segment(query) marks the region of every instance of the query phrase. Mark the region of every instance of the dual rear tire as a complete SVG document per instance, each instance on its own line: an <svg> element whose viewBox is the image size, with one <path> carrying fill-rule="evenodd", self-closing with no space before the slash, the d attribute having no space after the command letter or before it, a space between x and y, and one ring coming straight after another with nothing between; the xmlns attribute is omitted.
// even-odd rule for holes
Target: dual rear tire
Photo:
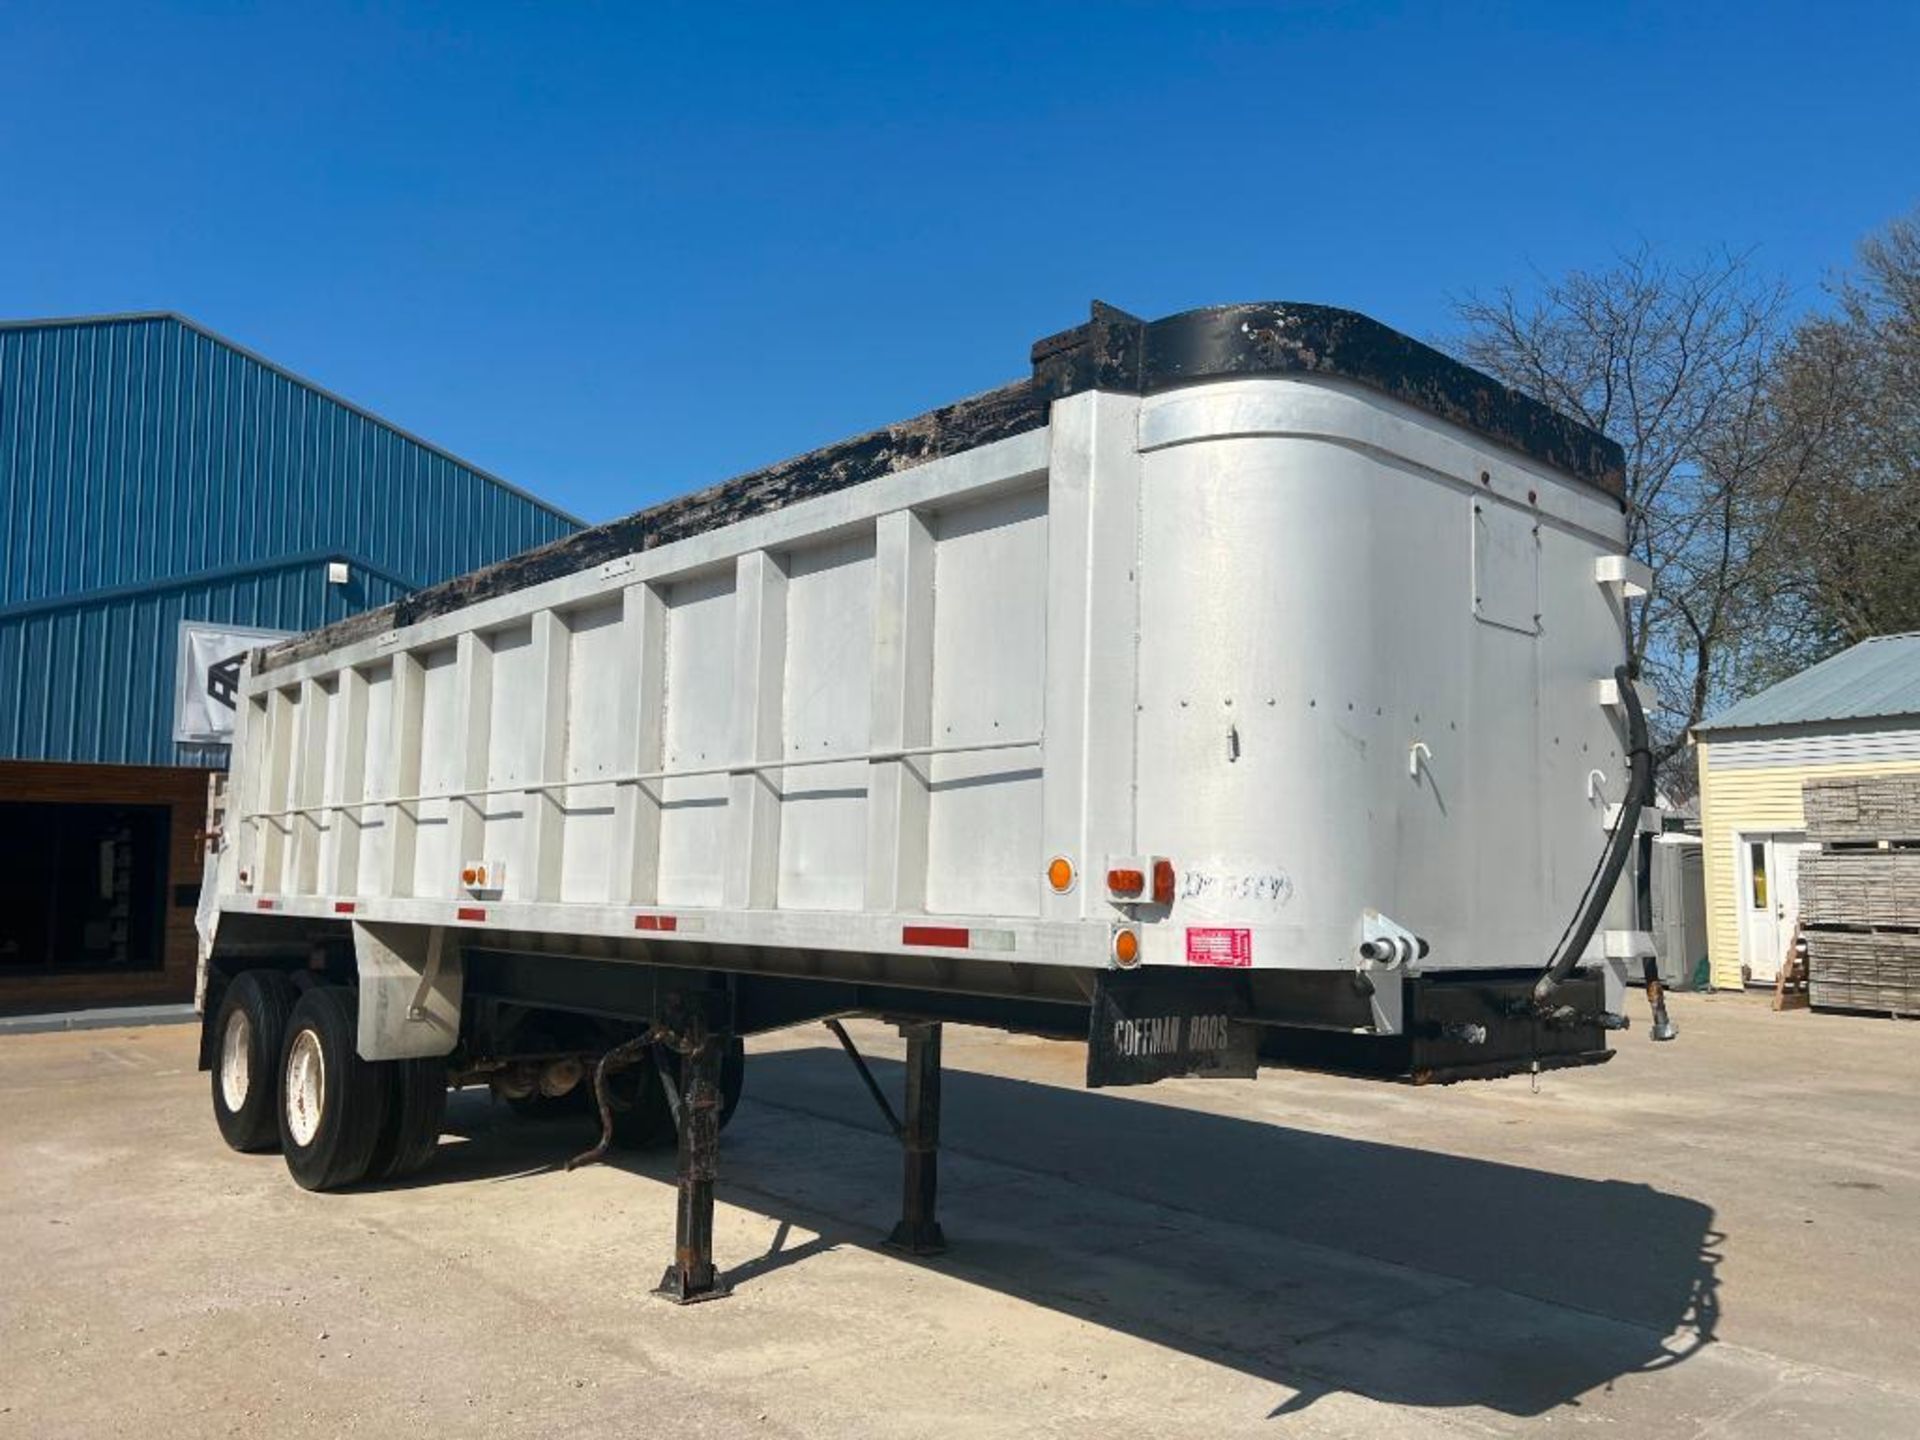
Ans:
<svg viewBox="0 0 1920 1440"><path fill-rule="evenodd" d="M309 1190L331 1190L356 1183L367 1176L386 1115L389 1085L379 1066L361 1061L354 1050L356 1022L352 993L342 987L316 985L299 998L289 1019L283 1055L279 1128L282 1154L296 1183Z"/></svg>
<svg viewBox="0 0 1920 1440"><path fill-rule="evenodd" d="M222 1136L235 1151L254 1152L279 1148L296 1183L315 1192L401 1179L423 1168L433 1157L444 1120L448 1092L446 1065L436 1058L370 1062L357 1054L357 995L347 986L315 984L301 991L279 970L251 970L238 975L228 986L213 1022L211 1056L213 1109ZM614 1143L622 1149L653 1149L673 1145L677 1133L661 1072L649 1058L608 1078ZM744 1086L744 1047L733 1037L721 1058L722 1128L731 1119ZM576 1093L515 1108L523 1113L597 1115L590 1077ZM681 1057L669 1054L666 1068L677 1084Z"/></svg>
<svg viewBox="0 0 1920 1440"><path fill-rule="evenodd" d="M241 1152L279 1148L296 1183L309 1190L332 1190L360 1183L401 1179L425 1166L434 1154L444 1117L447 1093L445 1062L435 1059L369 1062L357 1055L356 993L343 986L315 985L301 992L280 972L259 970L242 973L229 986L215 1020L212 1087L216 1121L227 1144Z"/></svg>
<svg viewBox="0 0 1920 1440"><path fill-rule="evenodd" d="M217 1125L227 1145L240 1152L270 1151L280 1142L277 1074L280 1070L286 1024L296 1002L295 988L281 971L255 970L241 973L228 987L215 1017L211 1060L213 1108Z"/></svg>

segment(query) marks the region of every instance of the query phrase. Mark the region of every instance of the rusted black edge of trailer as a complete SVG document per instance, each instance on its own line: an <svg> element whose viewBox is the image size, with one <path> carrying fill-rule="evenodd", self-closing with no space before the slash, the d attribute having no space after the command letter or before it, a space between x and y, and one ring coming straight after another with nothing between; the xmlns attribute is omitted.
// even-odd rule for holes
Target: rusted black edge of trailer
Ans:
<svg viewBox="0 0 1920 1440"><path fill-rule="evenodd" d="M1316 305L1258 302L1194 310L1150 322L1096 301L1088 323L1034 343L1031 377L585 530L265 650L255 668L268 671L330 649L858 484L1039 428L1047 423L1051 401L1091 390L1146 395L1234 375L1316 375L1359 383L1579 478L1618 499L1623 495L1624 457L1619 444L1458 361L1357 312Z"/></svg>
<svg viewBox="0 0 1920 1440"><path fill-rule="evenodd" d="M1054 399L1092 389L1151 395L1197 383L1238 376L1313 375L1354 381L1517 451L1542 464L1567 472L1619 499L1624 491L1624 453L1617 442L1439 351L1357 312L1326 306L1280 302L1239 304L1195 309L1149 323L1097 301L1087 324L1034 344L1034 383Z"/></svg>

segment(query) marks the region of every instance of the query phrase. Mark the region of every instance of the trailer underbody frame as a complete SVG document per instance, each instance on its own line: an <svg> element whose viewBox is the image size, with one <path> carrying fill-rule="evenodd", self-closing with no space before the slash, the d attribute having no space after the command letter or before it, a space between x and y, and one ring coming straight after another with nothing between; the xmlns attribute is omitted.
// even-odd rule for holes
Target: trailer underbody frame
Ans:
<svg viewBox="0 0 1920 1440"><path fill-rule="evenodd" d="M721 1059L736 1039L823 1021L838 1041L902 1152L901 1216L883 1242L888 1249L924 1258L948 1248L937 1210L943 1027L949 1020L1088 1044L1090 1085L1135 1084L1187 1074L1251 1073L1257 1063L1436 1083L1599 1063L1612 1056L1606 1046L1602 979L1587 971L1570 978L1560 1018L1539 1015L1527 1002L1533 970L1401 976L1409 1025L1402 1035L1376 1036L1355 1022L1366 1013L1363 995L1334 996L1321 987L1293 987L1276 999L1261 977L1139 971L1089 974L1083 999L1033 998L519 951L482 945L464 951L466 990L459 1046L448 1058L450 1076L481 1077L524 1050L543 1015L626 1029L601 1059L656 1067L671 1110L676 1141L676 1223L673 1256L653 1294L684 1305L724 1296L729 1288L712 1250L722 1119ZM255 946L236 943L248 927L238 924L211 971L208 1016L218 1013L221 990L244 968L290 969L299 983L356 984L350 944L323 926L297 950L284 949L285 926L262 931ZM903 1104L896 1110L842 1021L873 1017L894 1025L905 1042ZM1199 1015L1224 1017L1250 1038L1244 1070L1222 1068L1222 1051L1180 1045L1181 1024ZM1106 1031L1117 1014L1125 1025L1160 1018L1174 1043L1116 1048ZM203 1039L202 1069L213 1063L211 1026ZM599 1158L607 1138L575 1163Z"/></svg>

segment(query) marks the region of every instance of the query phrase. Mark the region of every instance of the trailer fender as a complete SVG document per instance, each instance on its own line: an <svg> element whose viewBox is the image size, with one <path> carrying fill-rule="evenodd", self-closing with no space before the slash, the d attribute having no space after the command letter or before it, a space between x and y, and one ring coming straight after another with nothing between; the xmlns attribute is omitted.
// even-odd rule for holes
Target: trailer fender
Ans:
<svg viewBox="0 0 1920 1440"><path fill-rule="evenodd" d="M465 969L458 938L443 927L355 922L352 928L359 987L357 1050L362 1059L374 1061L437 1057L448 1055L458 1042Z"/></svg>

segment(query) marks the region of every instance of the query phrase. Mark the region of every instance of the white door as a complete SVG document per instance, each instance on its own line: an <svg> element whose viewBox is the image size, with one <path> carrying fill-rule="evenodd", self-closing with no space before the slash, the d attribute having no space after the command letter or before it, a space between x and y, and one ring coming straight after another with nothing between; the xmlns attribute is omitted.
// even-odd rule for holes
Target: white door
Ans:
<svg viewBox="0 0 1920 1440"><path fill-rule="evenodd" d="M1777 979L1798 921L1798 860L1805 843L1804 833L1745 833L1739 836L1740 912L1741 961L1744 978L1750 983L1771 985Z"/></svg>

